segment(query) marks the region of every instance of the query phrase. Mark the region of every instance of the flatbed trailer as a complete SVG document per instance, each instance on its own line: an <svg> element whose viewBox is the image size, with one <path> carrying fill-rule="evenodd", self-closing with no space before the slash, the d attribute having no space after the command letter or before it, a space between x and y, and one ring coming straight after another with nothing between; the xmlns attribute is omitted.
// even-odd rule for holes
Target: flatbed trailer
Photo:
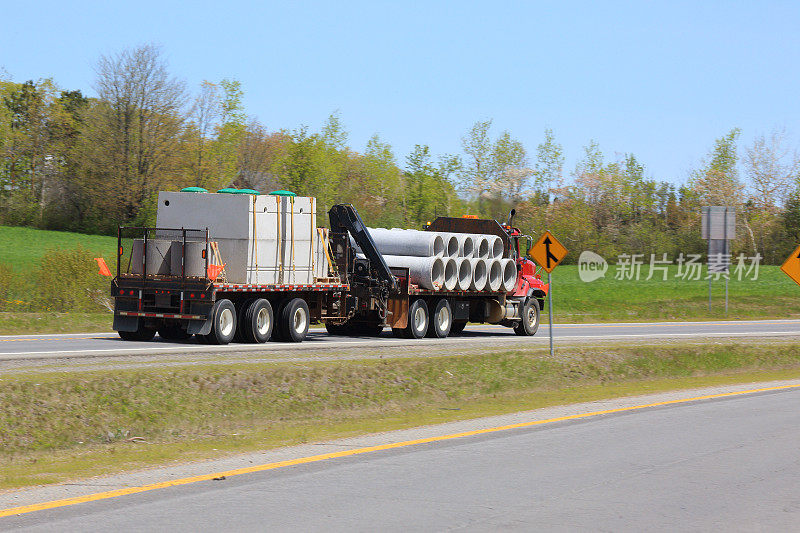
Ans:
<svg viewBox="0 0 800 533"><path fill-rule="evenodd" d="M112 282L111 293L115 300L114 327L125 340L151 340L157 332L164 340L179 341L195 336L203 343L226 344L232 342L303 341L312 323L324 323L330 334L360 336L379 334L389 326L394 335L407 338L442 337L460 333L468 322L493 323L511 327L519 335L535 335L548 286L542 283L533 264L520 253L520 240L529 238L510 226L514 212L504 227L494 221L440 218L428 229L472 233L488 230L502 236L506 251L517 260L518 276L514 291L439 291L421 288L410 283L408 269L388 268L354 207L341 203L330 210L331 232L329 261L337 276L304 284L248 284L217 281L209 255L214 240L207 229L120 227L118 235L117 275ZM187 243L199 243L204 249L205 268L202 276L188 276L184 266L180 275L165 275L147 272L147 235L176 234L183 245L181 257L186 257ZM122 268L124 257L123 234L133 231L144 234L143 257L136 257L132 246L127 269ZM366 257L358 258L351 244L352 236ZM141 272L132 274L130 265L140 259Z"/></svg>

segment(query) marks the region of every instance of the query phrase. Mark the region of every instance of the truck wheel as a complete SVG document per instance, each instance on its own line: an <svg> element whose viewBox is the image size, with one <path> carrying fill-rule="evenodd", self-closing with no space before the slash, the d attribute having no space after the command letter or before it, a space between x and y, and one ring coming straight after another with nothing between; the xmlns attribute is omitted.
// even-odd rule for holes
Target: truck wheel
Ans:
<svg viewBox="0 0 800 533"><path fill-rule="evenodd" d="M433 311L430 315L426 336L434 338L446 338L450 332L452 325L452 310L449 301L445 298L440 298L435 305Z"/></svg>
<svg viewBox="0 0 800 533"><path fill-rule="evenodd" d="M130 341L148 341L152 340L156 333L156 328L145 327L140 319L138 327L136 331L118 331L119 335L123 340Z"/></svg>
<svg viewBox="0 0 800 533"><path fill-rule="evenodd" d="M325 326L328 334L335 336L343 336L350 335L353 331L348 323L336 325L326 321Z"/></svg>
<svg viewBox="0 0 800 533"><path fill-rule="evenodd" d="M427 305L423 299L416 299L409 307L408 324L404 331L405 331L405 337L417 339L424 337L428 327L428 318L429 314Z"/></svg>
<svg viewBox="0 0 800 533"><path fill-rule="evenodd" d="M209 344L226 345L232 341L236 332L236 312L234 304L229 299L221 299L216 302L213 307L211 312L213 319L211 331L209 334L204 336L204 341Z"/></svg>
<svg viewBox="0 0 800 533"><path fill-rule="evenodd" d="M283 318L283 312L289 300L284 299L278 303L274 313L275 323L272 334L271 341L283 342L286 341L286 335Z"/></svg>
<svg viewBox="0 0 800 533"><path fill-rule="evenodd" d="M248 302L244 307L244 311L240 320L239 328L243 341L251 343L263 343L268 341L272 334L274 322L274 316L272 307L269 301L265 299L260 298Z"/></svg>
<svg viewBox="0 0 800 533"><path fill-rule="evenodd" d="M362 323L357 326L356 330L358 335L362 336L375 337L380 336L384 328L383 324L375 323Z"/></svg>
<svg viewBox="0 0 800 533"><path fill-rule="evenodd" d="M292 342L302 342L307 335L310 323L310 313L307 303L301 298L294 298L287 303L283 309L281 320L281 325L286 335L284 340Z"/></svg>
<svg viewBox="0 0 800 533"><path fill-rule="evenodd" d="M185 330L181 328L179 324L163 324L158 330L158 334L162 339L170 341L176 341L185 340L191 337Z"/></svg>
<svg viewBox="0 0 800 533"><path fill-rule="evenodd" d="M458 321L453 321L450 332L450 336L457 335L462 333L468 321L460 320Z"/></svg>
<svg viewBox="0 0 800 533"><path fill-rule="evenodd" d="M538 302L534 299L528 298L524 304L520 314L522 318L518 324L514 326L514 330L517 335L524 336L532 336L537 332L539 325L539 307Z"/></svg>

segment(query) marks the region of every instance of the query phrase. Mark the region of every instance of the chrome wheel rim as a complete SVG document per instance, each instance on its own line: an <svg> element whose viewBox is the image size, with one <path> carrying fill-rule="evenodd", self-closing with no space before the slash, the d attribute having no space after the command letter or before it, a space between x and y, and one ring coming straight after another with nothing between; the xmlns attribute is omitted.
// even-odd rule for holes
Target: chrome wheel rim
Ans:
<svg viewBox="0 0 800 533"><path fill-rule="evenodd" d="M529 327L532 327L536 325L537 320L536 318L537 316L532 306L531 305L528 309L527 314L527 320Z"/></svg>
<svg viewBox="0 0 800 533"><path fill-rule="evenodd" d="M295 311L293 319L293 325L295 332L301 334L305 331L307 320L306 315L303 309L300 308Z"/></svg>
<svg viewBox="0 0 800 533"><path fill-rule="evenodd" d="M450 326L450 312L447 307L442 307L439 312L437 318L438 324L440 331L446 331Z"/></svg>
<svg viewBox="0 0 800 533"><path fill-rule="evenodd" d="M415 330L420 331L425 327L426 319L424 310L420 307L415 310L414 316L414 324Z"/></svg>
<svg viewBox="0 0 800 533"><path fill-rule="evenodd" d="M219 317L220 331L222 335L227 337L232 334L234 326L233 313L231 310L226 308L222 310Z"/></svg>
<svg viewBox="0 0 800 533"><path fill-rule="evenodd" d="M256 322L256 326L257 330L260 335L266 335L269 330L271 320L267 308L263 308L258 311Z"/></svg>

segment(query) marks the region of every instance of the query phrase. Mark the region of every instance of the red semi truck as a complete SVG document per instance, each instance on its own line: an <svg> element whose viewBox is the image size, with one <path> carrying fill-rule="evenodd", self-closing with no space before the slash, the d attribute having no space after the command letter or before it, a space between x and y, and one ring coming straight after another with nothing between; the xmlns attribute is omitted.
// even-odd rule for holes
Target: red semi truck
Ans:
<svg viewBox="0 0 800 533"><path fill-rule="evenodd" d="M232 342L303 341L312 323L323 323L330 335L375 336L389 326L394 335L409 338L440 337L459 334L468 322L499 324L512 328L519 335L535 335L548 288L537 273L534 263L525 257L533 240L513 226L513 209L506 224L483 219L440 217L426 227L426 231L495 235L503 241L503 256L516 261L517 281L512 291L472 291L423 289L411 282L408 269L388 267L354 206L340 203L329 210L330 227L325 236L323 249L316 252L326 259L327 275L310 277L307 282L239 283L219 279L226 266L214 233L224 232L219 228L119 227L117 271L110 288L115 301L113 328L126 340L151 341L156 334L166 340L185 340L194 335L203 343L226 344ZM147 255L165 253L152 244L171 238L172 269L161 271ZM263 214L254 197L252 204L252 243L241 243L252 255L256 241L256 214ZM295 253L295 223L292 217L292 258ZM276 223L289 218L278 207ZM139 236L127 250L128 236ZM169 206L171 201L160 196L158 201Z"/></svg>

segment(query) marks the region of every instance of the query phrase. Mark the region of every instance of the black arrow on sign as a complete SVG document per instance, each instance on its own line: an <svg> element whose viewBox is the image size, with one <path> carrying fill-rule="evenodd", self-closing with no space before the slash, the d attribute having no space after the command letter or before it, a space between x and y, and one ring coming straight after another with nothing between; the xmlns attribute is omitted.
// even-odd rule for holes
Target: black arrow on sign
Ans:
<svg viewBox="0 0 800 533"><path fill-rule="evenodd" d="M548 270L551 266L551 257L555 264L558 264L559 260L557 257L552 254L550 250L550 246L552 243L548 235L543 242L545 246L546 250L546 260ZM800 254L797 256L800 257Z"/></svg>

